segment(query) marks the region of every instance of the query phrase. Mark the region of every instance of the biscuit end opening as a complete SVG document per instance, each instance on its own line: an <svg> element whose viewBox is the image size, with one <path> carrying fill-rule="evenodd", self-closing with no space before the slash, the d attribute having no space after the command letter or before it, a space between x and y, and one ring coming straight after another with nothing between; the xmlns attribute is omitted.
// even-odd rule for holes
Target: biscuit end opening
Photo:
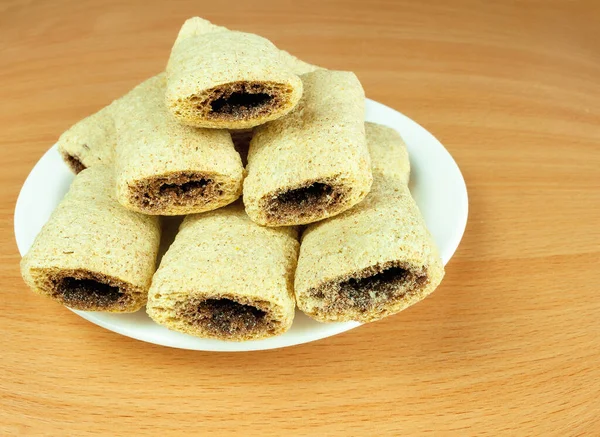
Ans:
<svg viewBox="0 0 600 437"><path fill-rule="evenodd" d="M102 311L123 310L132 302L132 298L129 294L125 292L125 285L108 277L91 272L74 270L75 271L63 271L60 275L49 279L50 283L49 286L52 297L68 307L79 310L90 311Z"/></svg>
<svg viewBox="0 0 600 437"><path fill-rule="evenodd" d="M179 317L184 319L186 323L199 329L204 333L211 337L229 340L239 340L251 338L266 332L274 332L278 322L274 320L266 309L266 302L258 302L242 303L232 298L226 297L220 297L201 300L193 299L185 303L179 312Z"/></svg>
<svg viewBox="0 0 600 437"><path fill-rule="evenodd" d="M173 195L176 197L180 197L185 196L193 192L200 192L212 182L210 179L202 178L196 180L192 179L187 182L179 183L164 183L160 185L158 190L160 195Z"/></svg>
<svg viewBox="0 0 600 437"><path fill-rule="evenodd" d="M346 319L348 315L354 315L353 319L362 320L362 315L384 314L389 305L402 299L407 295L416 292L424 287L429 282L426 270L417 271L410 266L395 262L378 265L372 266L340 279L332 281L310 291L310 295L318 301L318 312L327 315L334 315L341 316Z"/></svg>
<svg viewBox="0 0 600 437"><path fill-rule="evenodd" d="M288 105L290 96L293 91L289 85L271 82L239 81L220 85L206 91L200 96L191 96L190 102L198 113L209 120L226 122L230 121L251 120L267 116Z"/></svg>
<svg viewBox="0 0 600 437"><path fill-rule="evenodd" d="M334 186L325 182L313 182L301 187L282 192L273 198L269 200L266 209L268 218L274 220L283 217L291 218L295 221L301 221L305 219L319 218L327 215L338 208L345 198L345 192Z"/></svg>
<svg viewBox="0 0 600 437"><path fill-rule="evenodd" d="M274 97L266 93L256 93L254 94L242 92L232 92L231 94L220 97L211 102L211 111L214 113L227 115L231 116L239 113L255 111L262 106L268 105L273 98Z"/></svg>
<svg viewBox="0 0 600 437"><path fill-rule="evenodd" d="M351 306L363 309L368 309L375 300L388 299L403 285L410 274L408 270L398 267L393 266L363 277L353 277L339 283L339 293L341 297L349 302Z"/></svg>
<svg viewBox="0 0 600 437"><path fill-rule="evenodd" d="M204 174L192 172L181 172L159 177L148 178L137 182L129 188L132 199L142 211L152 214L160 214L172 207L199 206L207 204L223 195L223 190L220 184L215 181L213 177Z"/></svg>

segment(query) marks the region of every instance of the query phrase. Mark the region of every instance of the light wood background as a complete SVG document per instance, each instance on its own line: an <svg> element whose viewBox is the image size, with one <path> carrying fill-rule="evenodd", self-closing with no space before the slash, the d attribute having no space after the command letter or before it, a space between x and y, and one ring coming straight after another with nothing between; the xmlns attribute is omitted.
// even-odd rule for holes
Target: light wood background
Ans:
<svg viewBox="0 0 600 437"><path fill-rule="evenodd" d="M590 1L273 1L2 1L0 5L0 219L2 232L0 258L0 435L227 435L427 435L600 435L600 2ZM99 328L55 304L30 293L21 281L13 232L13 210L20 187L35 162L69 125L98 109L165 66L172 42L185 18L198 14L219 24L264 35L306 61L358 73L368 96L400 110L435 134L456 158L468 184L471 211L466 233L440 288L430 298L394 317L319 342L286 349L252 353L222 354L176 350L142 343Z"/></svg>

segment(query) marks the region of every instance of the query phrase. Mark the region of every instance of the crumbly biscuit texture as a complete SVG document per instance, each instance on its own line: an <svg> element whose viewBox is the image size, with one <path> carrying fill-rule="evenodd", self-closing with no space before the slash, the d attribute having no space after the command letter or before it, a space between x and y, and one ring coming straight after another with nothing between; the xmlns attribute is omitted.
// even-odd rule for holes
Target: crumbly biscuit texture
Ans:
<svg viewBox="0 0 600 437"><path fill-rule="evenodd" d="M294 315L293 276L299 248L296 228L275 229L258 226L247 217L240 202L218 210L206 213L187 216L183 222L175 240L163 258L161 264L154 277L147 307L148 315L158 323L173 330L201 337L235 341L262 339L283 333L290 328Z"/></svg>
<svg viewBox="0 0 600 437"><path fill-rule="evenodd" d="M295 290L298 307L310 317L323 322L352 321L368 322L377 320L395 313L421 300L434 291L443 278L444 268L436 247L407 185L410 168L405 146L400 136L391 128L371 123L366 123L367 139L373 162L374 181L371 191L365 200L350 210L337 216L309 226L304 233L295 279Z"/></svg>
<svg viewBox="0 0 600 437"><path fill-rule="evenodd" d="M36 238L32 246L21 262L21 270L24 280L34 292L47 296L73 309L96 311L121 312L133 312L138 310L146 303L148 291L155 268L155 262L160 240L160 225L157 217L147 216L128 211L119 205L114 194L114 177L110 168L100 165L84 170L77 175L66 195Z"/></svg>
<svg viewBox="0 0 600 437"><path fill-rule="evenodd" d="M196 127L238 129L250 128L281 117L293 109L302 95L302 81L290 68L287 57L268 40L257 35L228 30L197 34L187 28L197 26L186 21L173 47L166 71L168 80L165 100L168 108L180 123Z"/></svg>
<svg viewBox="0 0 600 437"><path fill-rule="evenodd" d="M122 103L119 118L115 120L118 137L115 158L117 198L124 207L144 214L179 215L206 211L218 208L235 201L241 194L244 171L240 156L235 150L230 134L225 130L199 129L179 124L164 107L165 76L161 74L146 81L128 94Z"/></svg>
<svg viewBox="0 0 600 437"><path fill-rule="evenodd" d="M255 128L248 156L248 176L244 183L244 201L248 215L257 223L267 226L285 226L311 223L337 214L352 207L363 199L369 191L372 181L369 155L366 143L364 122L365 112L365 96L361 85L354 73L324 70L319 70L302 76L304 84L304 95L296 109L285 117Z"/></svg>

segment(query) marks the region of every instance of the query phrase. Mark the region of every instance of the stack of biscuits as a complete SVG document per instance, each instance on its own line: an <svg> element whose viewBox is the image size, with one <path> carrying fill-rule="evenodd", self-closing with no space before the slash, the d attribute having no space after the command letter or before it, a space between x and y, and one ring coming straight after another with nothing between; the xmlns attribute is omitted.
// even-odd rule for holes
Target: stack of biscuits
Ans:
<svg viewBox="0 0 600 437"><path fill-rule="evenodd" d="M57 146L67 165L77 174L69 190L21 262L22 277L32 290L77 310L128 313L144 309L155 322L170 329L200 337L236 341L261 339L285 333L292 325L296 308L319 322L374 321L395 313L425 298L439 285L444 274L443 263L408 188L410 166L406 146L396 130L365 121L365 95L359 79L351 72L329 70L303 62L258 35L229 30L197 17L186 20L175 41L165 71L152 77L100 111L84 119L61 135ZM166 216L183 216L178 233L156 266Z"/></svg>

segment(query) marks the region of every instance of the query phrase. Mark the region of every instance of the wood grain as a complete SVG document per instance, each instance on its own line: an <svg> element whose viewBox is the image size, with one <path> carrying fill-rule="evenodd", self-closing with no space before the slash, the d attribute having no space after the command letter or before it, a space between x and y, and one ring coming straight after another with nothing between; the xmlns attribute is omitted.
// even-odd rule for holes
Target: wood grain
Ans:
<svg viewBox="0 0 600 437"><path fill-rule="evenodd" d="M3 1L0 5L0 130L1 154L0 326L3 336L0 364L0 435L227 435L232 433L290 435L600 435L600 112L600 5L597 1L359 1L301 2L159 1ZM396 316L325 340L287 349L253 353L218 354L169 349L132 340L97 327L62 308L29 292L21 281L12 227L13 211L19 189L33 165L66 127L116 98L137 83L164 68L171 45L183 20L197 14L225 26L260 33L308 62L357 72L368 96L400 110L432 131L452 153L463 171L470 193L470 216L466 234L440 288L430 298Z"/></svg>

